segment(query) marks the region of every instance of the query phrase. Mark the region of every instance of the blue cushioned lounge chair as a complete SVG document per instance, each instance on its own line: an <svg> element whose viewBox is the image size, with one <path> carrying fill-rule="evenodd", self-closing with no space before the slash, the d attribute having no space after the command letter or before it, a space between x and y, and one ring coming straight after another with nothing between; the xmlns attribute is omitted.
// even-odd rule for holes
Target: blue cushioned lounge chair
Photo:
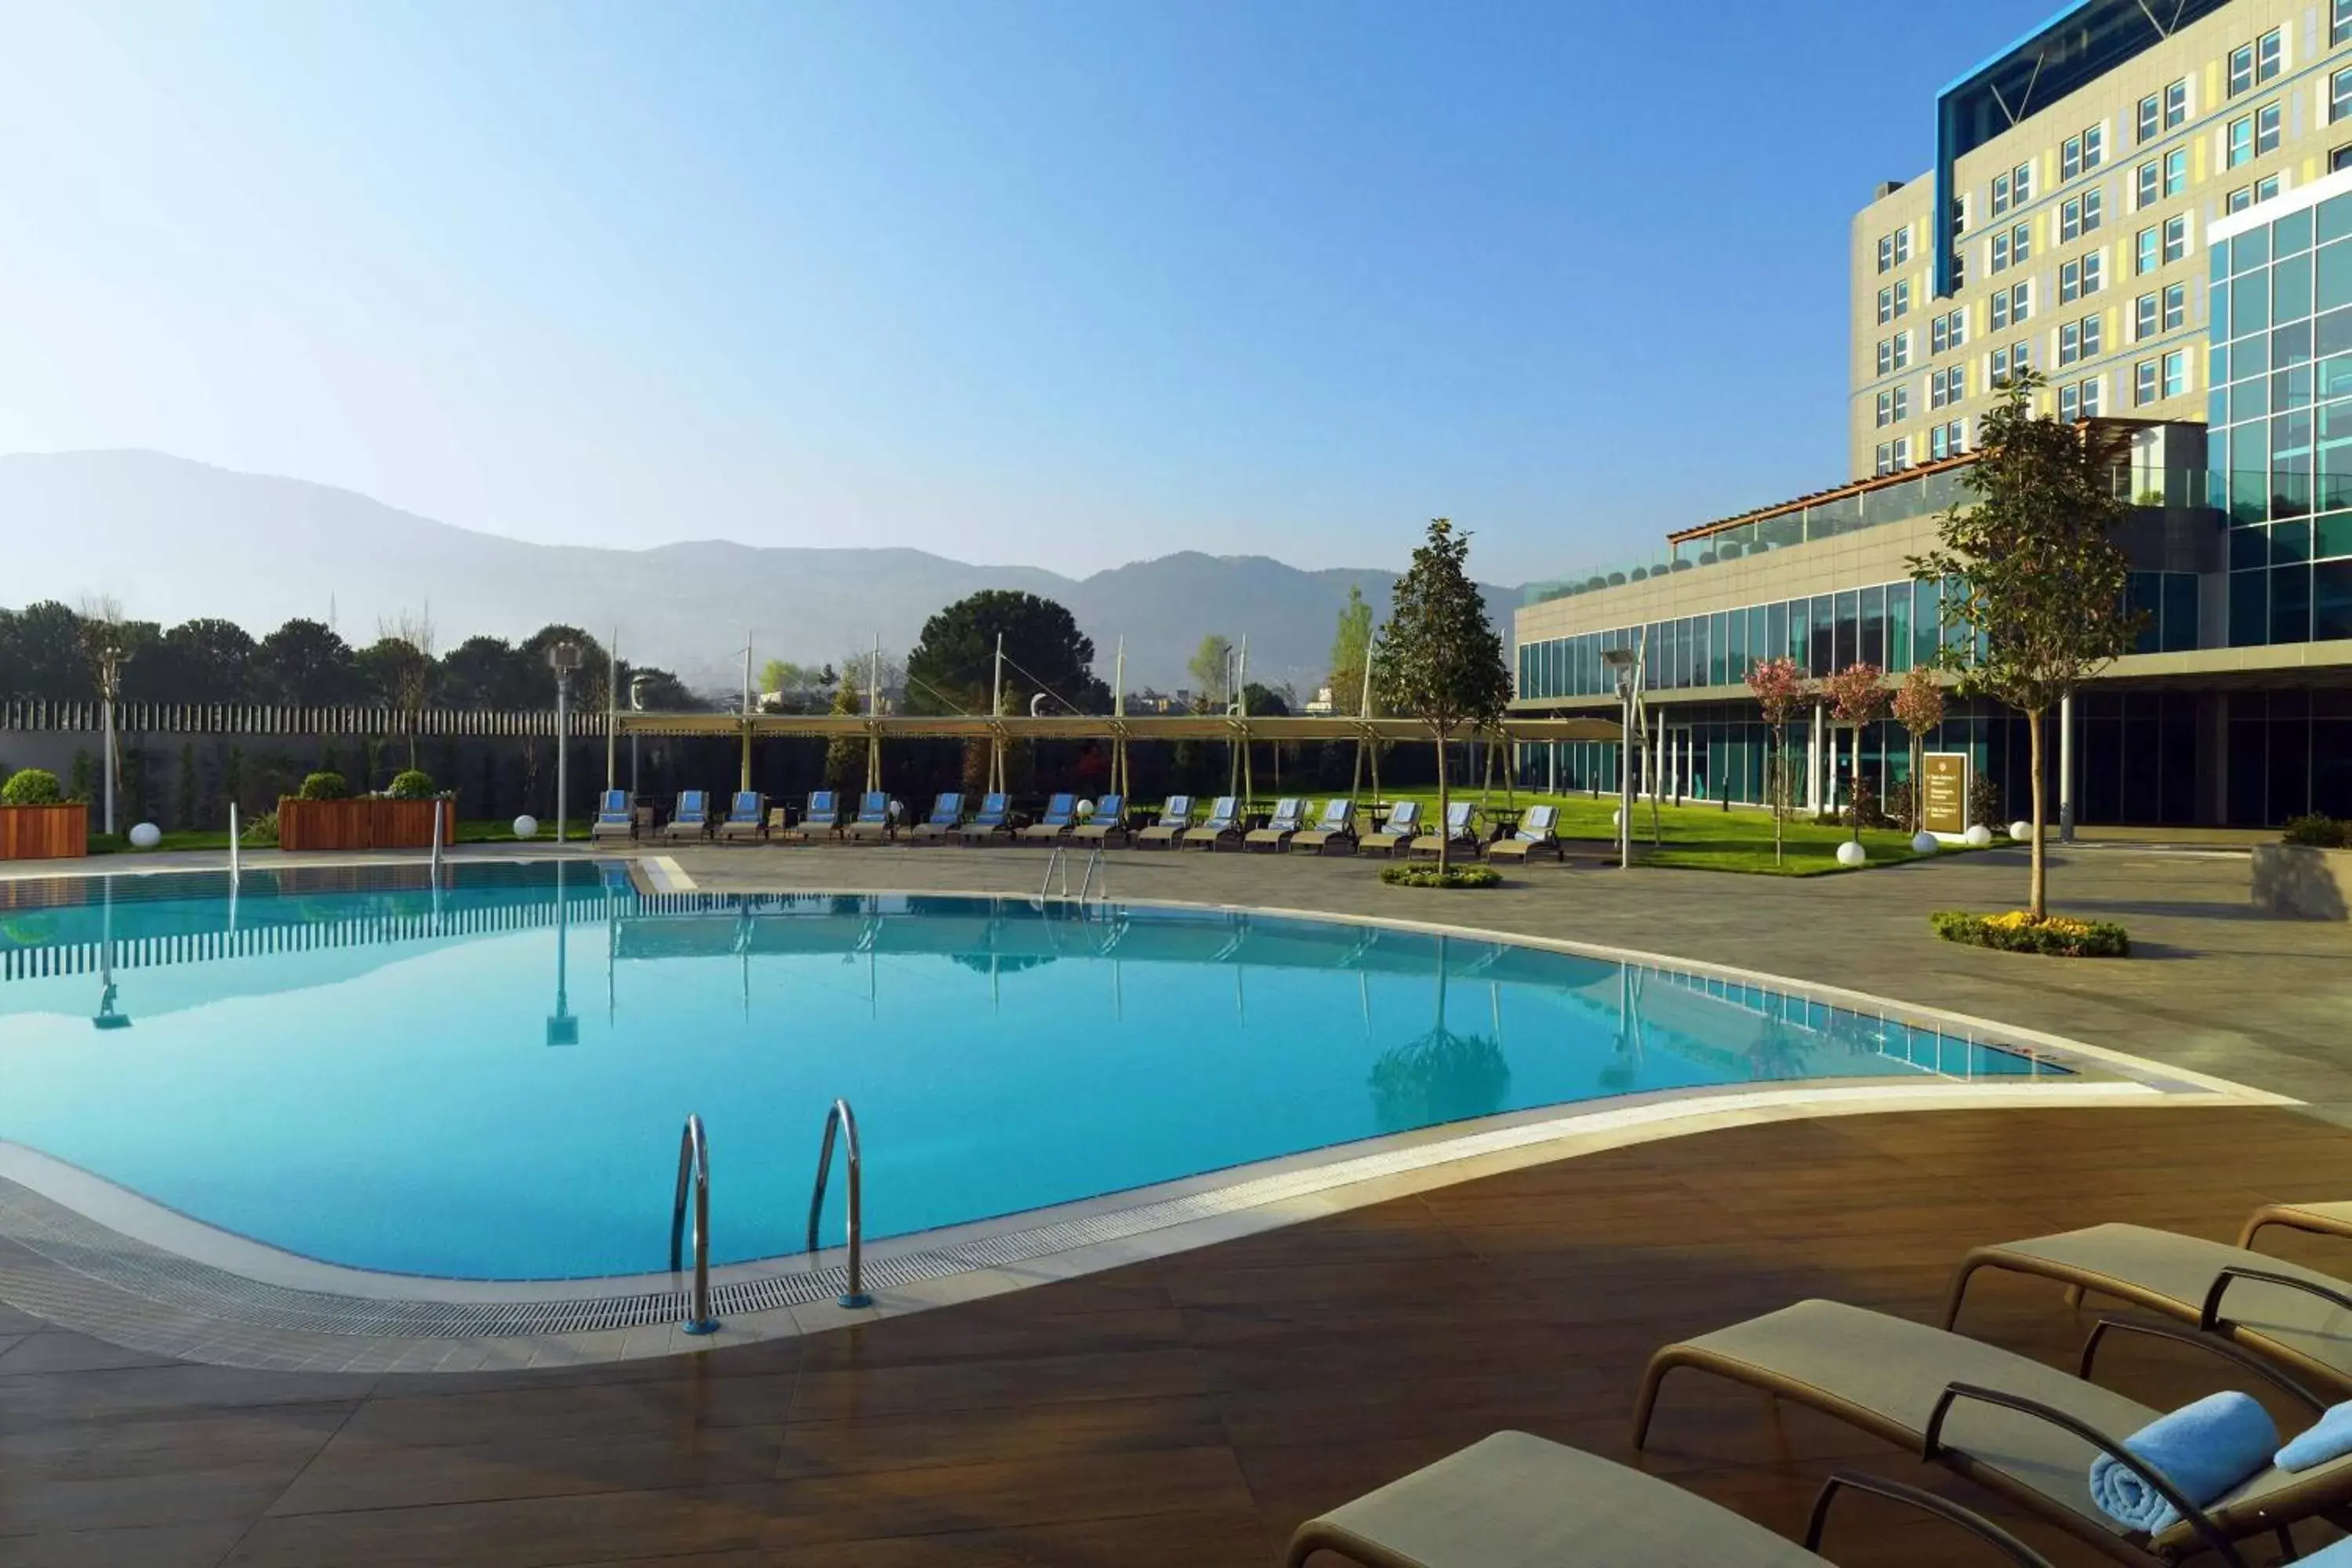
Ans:
<svg viewBox="0 0 2352 1568"><path fill-rule="evenodd" d="M963 824L958 831L966 843L982 843L1010 833L1008 796L1000 793L984 795L979 808L971 820Z"/></svg>
<svg viewBox="0 0 2352 1568"><path fill-rule="evenodd" d="M708 791L686 790L679 793L672 820L663 830L666 837L706 837L709 835L711 808Z"/></svg>
<svg viewBox="0 0 2352 1568"><path fill-rule="evenodd" d="M1076 822L1076 795L1068 793L1059 793L1050 796L1046 808L1037 822L1022 829L1018 837L1026 841L1056 841L1069 833Z"/></svg>
<svg viewBox="0 0 2352 1568"><path fill-rule="evenodd" d="M909 837L912 841L922 842L942 839L954 831L961 820L964 796L959 791L939 794L930 813L925 819L912 827Z"/></svg>
<svg viewBox="0 0 2352 1568"><path fill-rule="evenodd" d="M1357 834L1354 823L1354 801L1347 798L1336 798L1327 802L1320 816L1313 827L1305 829L1292 836L1287 848L1292 852L1306 850L1315 853L1353 853L1357 846Z"/></svg>
<svg viewBox="0 0 2352 1568"><path fill-rule="evenodd" d="M1250 831L1243 838L1243 849L1279 852L1286 848L1292 837L1303 828L1306 803L1299 797L1284 797L1278 800L1265 826Z"/></svg>
<svg viewBox="0 0 2352 1568"><path fill-rule="evenodd" d="M592 841L611 837L635 838L635 815L625 790L603 791L598 810L590 828Z"/></svg>
<svg viewBox="0 0 2352 1568"><path fill-rule="evenodd" d="M1180 847L1197 847L1213 851L1222 843L1238 840L1242 832L1236 796L1215 797L1204 822L1183 831L1179 839Z"/></svg>
<svg viewBox="0 0 2352 1568"><path fill-rule="evenodd" d="M891 812L891 800L886 792L866 792L861 795L857 816L845 829L846 836L853 839L887 838L893 835L895 826Z"/></svg>
<svg viewBox="0 0 2352 1568"><path fill-rule="evenodd" d="M1074 842L1084 842L1105 845L1115 836L1123 840L1129 837L1125 816L1123 795L1110 794L1098 798L1092 815L1072 830L1071 837Z"/></svg>
<svg viewBox="0 0 2352 1568"><path fill-rule="evenodd" d="M1189 828L1194 802L1190 795L1172 795L1166 799L1158 820L1134 836L1138 847L1172 847L1181 835Z"/></svg>
<svg viewBox="0 0 2352 1568"><path fill-rule="evenodd" d="M766 837L766 796L757 791L738 791L732 795L727 816L718 825L715 837L721 841L739 838L757 841Z"/></svg>

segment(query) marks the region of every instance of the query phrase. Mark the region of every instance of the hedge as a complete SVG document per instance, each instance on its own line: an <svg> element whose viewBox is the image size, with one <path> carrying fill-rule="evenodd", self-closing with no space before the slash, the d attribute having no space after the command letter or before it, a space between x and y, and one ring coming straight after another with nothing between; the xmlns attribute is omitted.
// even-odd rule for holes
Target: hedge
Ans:
<svg viewBox="0 0 2352 1568"><path fill-rule="evenodd" d="M2066 957L2125 957L2131 952L2126 930L2119 924L2052 916L2037 921L2026 911L2014 910L1989 916L1964 911L1938 911L1929 917L1934 930L1942 940L2004 951Z"/></svg>

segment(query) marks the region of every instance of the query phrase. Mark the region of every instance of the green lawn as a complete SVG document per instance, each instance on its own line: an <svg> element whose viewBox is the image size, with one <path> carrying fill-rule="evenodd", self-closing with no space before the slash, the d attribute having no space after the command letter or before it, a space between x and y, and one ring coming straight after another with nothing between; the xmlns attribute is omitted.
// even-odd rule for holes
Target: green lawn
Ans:
<svg viewBox="0 0 2352 1568"><path fill-rule="evenodd" d="M229 847L226 830L165 831L155 851L135 851L129 846L126 835L89 834L88 852L91 855L155 853L188 850L225 850ZM491 821L460 820L457 826L457 841L460 844L534 842L550 843L556 841L553 822L542 822L538 839L520 842L514 838L510 819ZM589 834L586 820L567 822L564 841L585 841Z"/></svg>
<svg viewBox="0 0 2352 1568"><path fill-rule="evenodd" d="M1663 846L1649 852L1643 863L1656 867L1787 876L1829 875L1847 870L1833 859L1837 845L1851 836L1848 828L1822 826L1793 816L1784 825L1784 858L1776 865L1771 816L1759 811L1695 805L1664 806L1657 810ZM1613 798L1471 790L1455 793L1455 798L1500 805L1551 804L1560 807L1559 832L1563 838L1614 841ZM1891 829L1864 831L1861 837L1874 867L1922 858L1910 848L1908 833ZM1434 789L1386 792L1384 799L1419 799L1426 816L1434 816ZM1650 842L1651 809L1647 802L1636 802L1634 822L1637 846ZM1953 846L1941 854L1964 852Z"/></svg>

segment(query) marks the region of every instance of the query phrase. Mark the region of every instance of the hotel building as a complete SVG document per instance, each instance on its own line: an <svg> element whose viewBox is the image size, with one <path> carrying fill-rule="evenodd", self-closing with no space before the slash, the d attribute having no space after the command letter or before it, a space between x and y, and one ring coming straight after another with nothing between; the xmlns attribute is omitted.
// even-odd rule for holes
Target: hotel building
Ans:
<svg viewBox="0 0 2352 1568"><path fill-rule="evenodd" d="M2045 374L2044 412L2125 426L2130 451L2115 481L2130 501L2131 606L2147 612L2137 651L2116 662L2057 719L2050 807L2085 823L2273 825L2310 809L2352 816L2352 0L2082 0L1950 85L1937 99L1936 167L1916 180L1885 186L1853 223L1852 482L1821 493L1673 533L1651 557L1533 586L1515 617L1520 712L1604 712L1616 705L1602 651L1641 646L1653 731L1633 766L1667 794L1706 800L1761 801L1769 738L1743 679L1751 660L1787 652L1818 676L1861 658L1898 673L1935 652L1939 584L1911 582L1905 562L1934 545L1937 515L1958 499L1977 421L2019 365ZM1933 749L1967 751L2014 815L2027 805L2023 720L1982 703L1958 705ZM1561 787L1614 787L1615 747L1529 748L1522 775ZM1850 766L1854 738L1811 725L1798 737L1803 799L1821 803ZM1883 788L1907 774L1907 740L1887 723L1859 737L1863 767Z"/></svg>

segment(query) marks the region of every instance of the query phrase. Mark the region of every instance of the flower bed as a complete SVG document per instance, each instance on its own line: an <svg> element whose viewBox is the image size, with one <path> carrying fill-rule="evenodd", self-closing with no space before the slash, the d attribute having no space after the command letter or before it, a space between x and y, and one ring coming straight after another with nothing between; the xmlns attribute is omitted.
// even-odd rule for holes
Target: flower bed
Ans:
<svg viewBox="0 0 2352 1568"><path fill-rule="evenodd" d="M2118 924L2051 916L2037 921L2023 910L1991 915L1982 915L1963 911L1940 911L1930 916L1932 926L1942 940L2006 951L2066 957L2125 957L2130 953L2128 932Z"/></svg>
<svg viewBox="0 0 2352 1568"><path fill-rule="evenodd" d="M1381 879L1388 885L1425 888L1470 889L1492 888L1503 879L1492 867L1476 864L1447 867L1443 870L1433 865L1392 864L1381 869Z"/></svg>

